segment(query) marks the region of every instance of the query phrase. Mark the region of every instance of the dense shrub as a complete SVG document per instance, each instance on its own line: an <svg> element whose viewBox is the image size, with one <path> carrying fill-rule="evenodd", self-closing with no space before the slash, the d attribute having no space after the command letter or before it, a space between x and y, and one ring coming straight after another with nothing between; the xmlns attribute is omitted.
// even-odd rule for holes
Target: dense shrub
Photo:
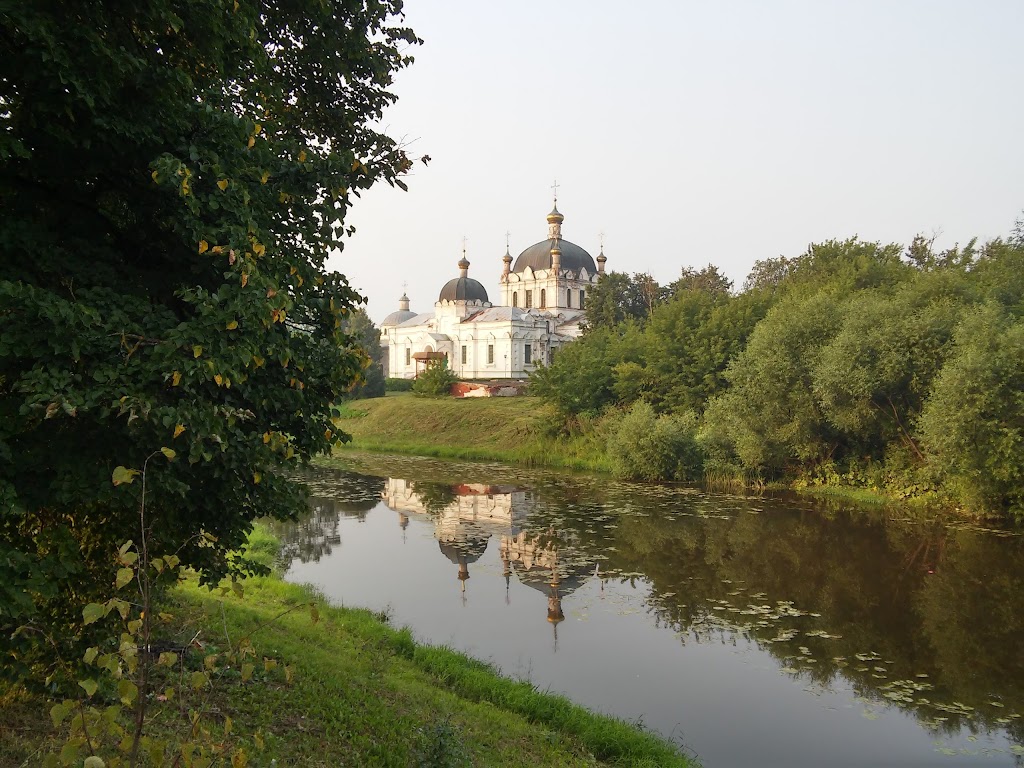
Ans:
<svg viewBox="0 0 1024 768"><path fill-rule="evenodd" d="M399 378L387 378L385 381L385 390L389 392L405 392L412 391L415 379Z"/></svg>
<svg viewBox="0 0 1024 768"><path fill-rule="evenodd" d="M638 401L620 421L617 428L610 433L607 449L615 474L622 478L652 481L667 480L696 480L701 476L703 469L702 453L696 438L696 418L692 415L656 415L652 407L646 401Z"/></svg>
<svg viewBox="0 0 1024 768"><path fill-rule="evenodd" d="M446 358L429 362L425 369L418 377L412 386L412 391L418 396L444 396L450 394L451 386L458 380L448 367Z"/></svg>

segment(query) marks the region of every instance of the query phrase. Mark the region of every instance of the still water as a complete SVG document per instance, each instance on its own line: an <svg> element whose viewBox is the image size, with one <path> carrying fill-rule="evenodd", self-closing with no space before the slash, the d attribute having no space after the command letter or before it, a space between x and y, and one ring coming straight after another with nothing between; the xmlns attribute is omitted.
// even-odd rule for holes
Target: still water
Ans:
<svg viewBox="0 0 1024 768"><path fill-rule="evenodd" d="M289 563L287 579L315 584L335 603L389 612L395 626L410 626L421 642L445 644L491 662L509 675L660 732L710 768L742 766L1024 766L1024 538L1011 532L913 522L896 513L872 512L793 499L771 499L707 493L688 488L633 485L570 475L403 457L354 457L351 471L316 469L305 478L314 493L309 518L281 530Z"/></svg>

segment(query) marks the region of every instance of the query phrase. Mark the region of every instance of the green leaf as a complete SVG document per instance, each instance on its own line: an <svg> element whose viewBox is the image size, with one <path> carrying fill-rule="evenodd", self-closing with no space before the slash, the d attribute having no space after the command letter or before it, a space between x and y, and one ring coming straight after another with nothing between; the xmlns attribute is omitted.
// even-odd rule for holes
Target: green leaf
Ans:
<svg viewBox="0 0 1024 768"><path fill-rule="evenodd" d="M64 720L71 710L70 703L68 702L61 702L63 703L54 704L50 710L50 715L54 728L59 727L60 723Z"/></svg>
<svg viewBox="0 0 1024 768"><path fill-rule="evenodd" d="M158 664L160 666L174 666L178 660L178 655L173 652L166 651L161 653L159 657Z"/></svg>
<svg viewBox="0 0 1024 768"><path fill-rule="evenodd" d="M138 696L138 688L131 680L123 679L118 682L118 694L121 701L125 706L131 706Z"/></svg>
<svg viewBox="0 0 1024 768"><path fill-rule="evenodd" d="M87 664L92 664L96 658L98 654L99 650L96 646L88 648L83 657L83 661Z"/></svg>
<svg viewBox="0 0 1024 768"><path fill-rule="evenodd" d="M176 452L172 449L168 447L163 447L160 449L163 454L168 460L172 460L176 457Z"/></svg>
<svg viewBox="0 0 1024 768"><path fill-rule="evenodd" d="M83 622L87 625L95 622L109 613L110 607L96 603L90 603L84 607L82 612L83 616Z"/></svg>
<svg viewBox="0 0 1024 768"><path fill-rule="evenodd" d="M246 682L251 679L254 669L254 664L250 663L244 663L241 667L241 681Z"/></svg>
<svg viewBox="0 0 1024 768"><path fill-rule="evenodd" d="M133 580L135 574L133 569L129 568L119 568L116 575L115 584L115 589L120 589Z"/></svg>
<svg viewBox="0 0 1024 768"><path fill-rule="evenodd" d="M207 682L207 677L205 673L201 671L194 671L190 676L190 684L192 688L197 690L205 686Z"/></svg>
<svg viewBox="0 0 1024 768"><path fill-rule="evenodd" d="M88 696L91 697L95 693L98 688L96 681L91 678L79 681L79 686L83 688Z"/></svg>
<svg viewBox="0 0 1024 768"><path fill-rule="evenodd" d="M131 484L134 480L134 476L141 474L139 470L126 468L123 466L118 466L113 470L112 477L112 483L116 486L123 484Z"/></svg>

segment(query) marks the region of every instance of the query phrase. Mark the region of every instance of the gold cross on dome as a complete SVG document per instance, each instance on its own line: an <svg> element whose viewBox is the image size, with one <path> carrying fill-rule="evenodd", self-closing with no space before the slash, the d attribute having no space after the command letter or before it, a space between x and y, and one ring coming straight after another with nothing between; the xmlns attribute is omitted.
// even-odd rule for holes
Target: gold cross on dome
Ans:
<svg viewBox="0 0 1024 768"><path fill-rule="evenodd" d="M506 237L506 247L507 251L510 246L510 238L511 234L510 231L506 231L505 235Z"/></svg>
<svg viewBox="0 0 1024 768"><path fill-rule="evenodd" d="M600 233L599 231L599 240L601 251L603 251L604 242L605 234L602 230Z"/></svg>
<svg viewBox="0 0 1024 768"><path fill-rule="evenodd" d="M553 189L555 202L556 201L557 203L557 190L559 185L557 181L557 179L555 179L553 184L551 188Z"/></svg>

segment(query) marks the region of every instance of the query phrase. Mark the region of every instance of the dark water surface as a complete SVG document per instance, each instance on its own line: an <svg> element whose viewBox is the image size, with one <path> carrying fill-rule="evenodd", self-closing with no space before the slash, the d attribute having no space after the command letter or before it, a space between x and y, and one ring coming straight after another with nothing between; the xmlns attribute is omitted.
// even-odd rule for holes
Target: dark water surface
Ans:
<svg viewBox="0 0 1024 768"><path fill-rule="evenodd" d="M396 626L409 625L420 641L451 646L494 663L505 673L663 733L710 768L742 766L1024 766L1024 538L1005 532L917 523L899 516L793 500L740 497L675 487L650 487L492 465L460 464L403 457L356 457L358 471L312 470L313 511L306 521L280 529L291 562L287 579L315 584L335 603L389 611Z"/></svg>

